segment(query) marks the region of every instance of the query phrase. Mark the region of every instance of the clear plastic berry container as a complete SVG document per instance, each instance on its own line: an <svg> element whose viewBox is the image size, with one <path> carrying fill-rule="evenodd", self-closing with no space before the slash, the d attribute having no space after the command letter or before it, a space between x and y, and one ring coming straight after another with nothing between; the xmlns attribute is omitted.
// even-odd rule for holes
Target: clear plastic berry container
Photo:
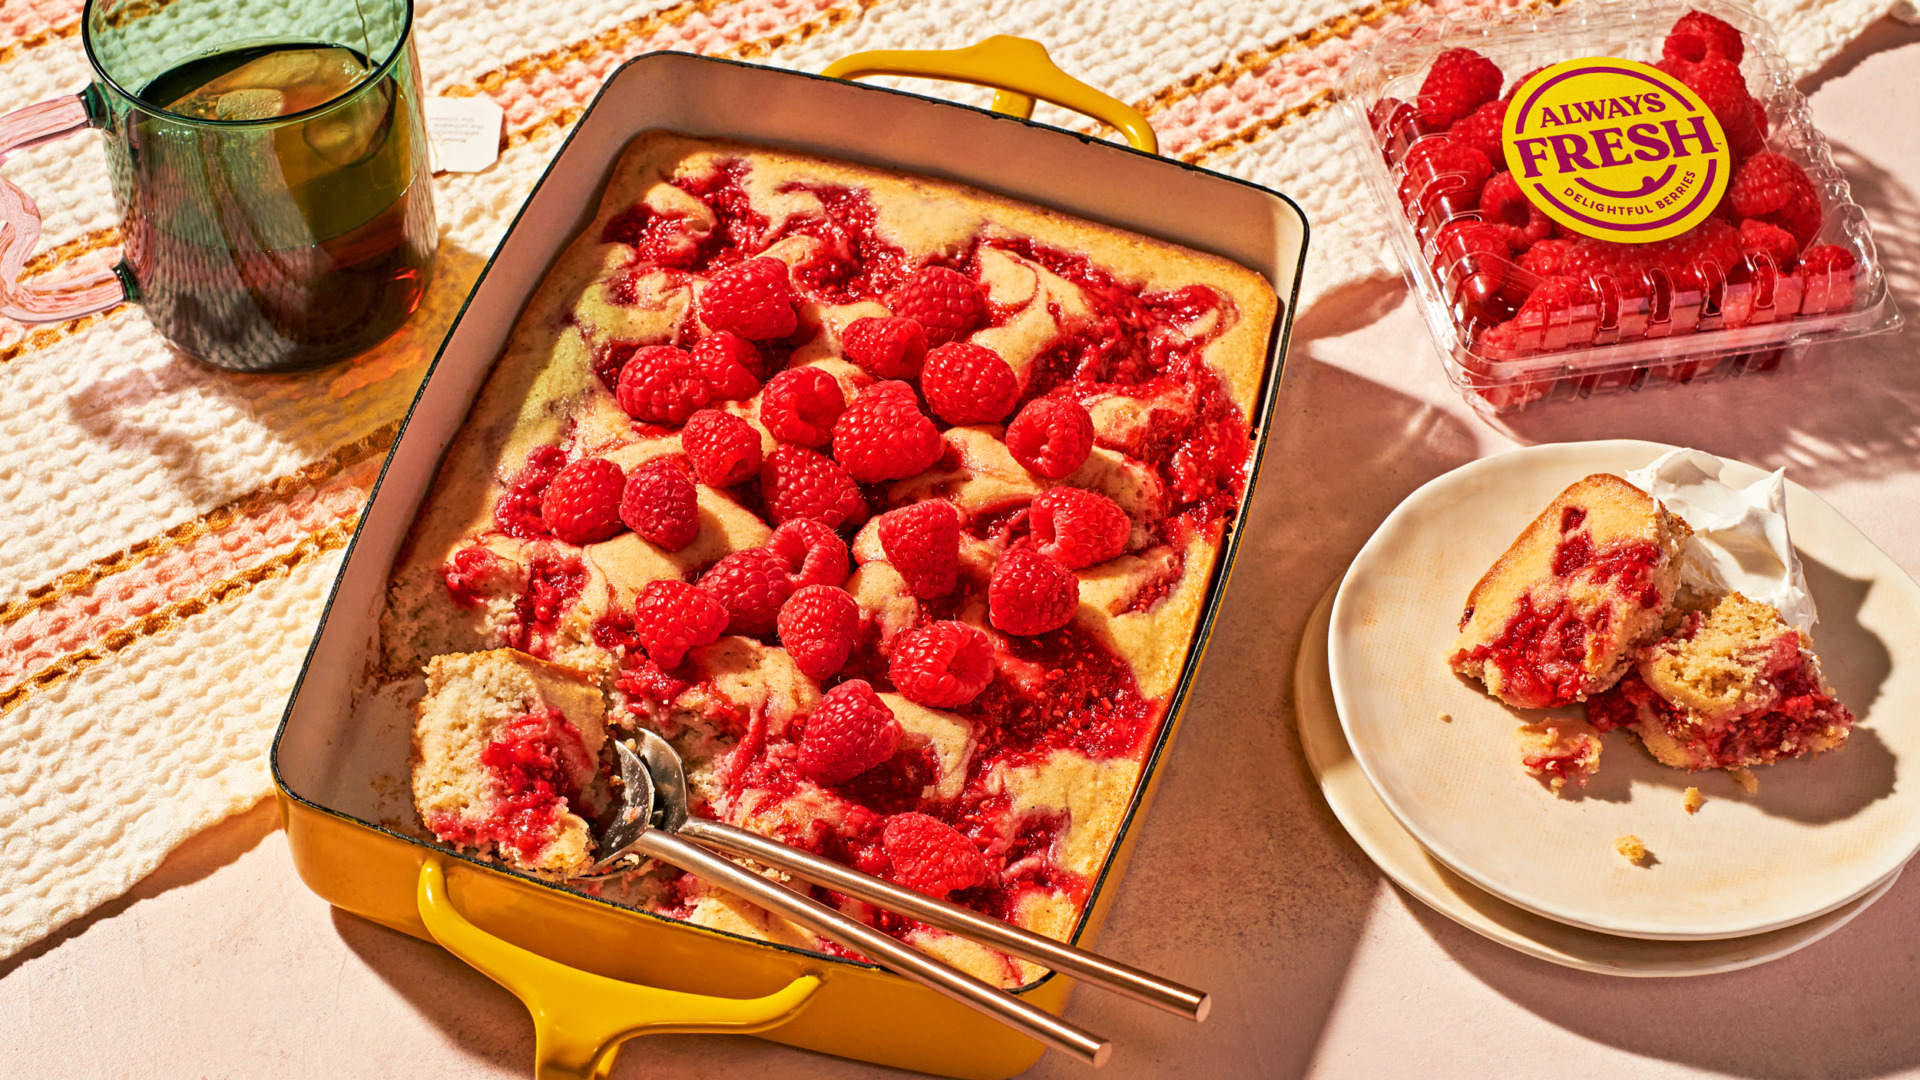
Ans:
<svg viewBox="0 0 1920 1080"><path fill-rule="evenodd" d="M1579 0L1557 10L1461 23L1440 15L1386 34L1354 59L1341 102L1361 168L1388 215L1391 239L1454 385L1480 411L1508 412L1542 401L1697 382L1781 369L1811 344L1898 329L1900 322L1864 215L1796 88L1767 21L1739 3ZM1685 83L1721 126L1728 161L1724 192L1707 200L1712 212L1677 236L1650 243L1627 243L1591 236L1548 216L1508 169L1499 135L1516 91L1531 73L1579 57L1637 61ZM1468 48L1498 69L1499 87L1487 98L1494 71L1459 51Z"/></svg>

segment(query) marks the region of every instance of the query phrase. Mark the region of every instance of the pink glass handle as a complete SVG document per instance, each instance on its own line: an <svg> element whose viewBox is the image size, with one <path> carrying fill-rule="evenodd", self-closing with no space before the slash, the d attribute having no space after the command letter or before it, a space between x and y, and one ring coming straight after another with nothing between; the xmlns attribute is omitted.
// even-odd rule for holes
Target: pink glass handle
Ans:
<svg viewBox="0 0 1920 1080"><path fill-rule="evenodd" d="M129 298L125 283L110 268L83 279L44 289L20 284L19 277L41 234L40 212L31 196L10 181L0 177L0 314L25 324L63 321L109 309ZM27 106L0 118L0 164L16 153L91 127L94 121L81 95L68 95Z"/></svg>

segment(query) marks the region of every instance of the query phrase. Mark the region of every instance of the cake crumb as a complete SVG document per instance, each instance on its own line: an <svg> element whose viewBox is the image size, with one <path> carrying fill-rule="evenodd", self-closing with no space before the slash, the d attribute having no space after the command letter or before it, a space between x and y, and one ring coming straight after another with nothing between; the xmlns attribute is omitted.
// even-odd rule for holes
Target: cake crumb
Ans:
<svg viewBox="0 0 1920 1080"><path fill-rule="evenodd" d="M1454 720L1449 712L1443 710L1438 713L1439 720L1444 723L1450 723Z"/></svg>
<svg viewBox="0 0 1920 1080"><path fill-rule="evenodd" d="M1638 866L1647 866L1649 858L1649 853L1642 840L1633 834L1626 834L1615 839L1614 844L1615 850L1628 861Z"/></svg>
<svg viewBox="0 0 1920 1080"><path fill-rule="evenodd" d="M1700 790L1696 787L1689 787L1685 790L1683 806L1689 815L1695 814L1706 801Z"/></svg>
<svg viewBox="0 0 1920 1080"><path fill-rule="evenodd" d="M1743 767L1738 767L1727 770L1732 779L1749 795L1754 795L1758 793L1759 787L1758 781L1750 769Z"/></svg>

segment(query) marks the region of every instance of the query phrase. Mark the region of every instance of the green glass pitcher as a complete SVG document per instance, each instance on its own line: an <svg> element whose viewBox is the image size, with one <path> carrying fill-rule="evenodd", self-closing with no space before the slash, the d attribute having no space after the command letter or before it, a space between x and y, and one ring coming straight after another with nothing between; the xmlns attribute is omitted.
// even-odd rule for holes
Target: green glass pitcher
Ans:
<svg viewBox="0 0 1920 1080"><path fill-rule="evenodd" d="M112 270L50 288L22 283L18 277L41 232L38 208L25 191L0 179L0 312L22 322L63 321L136 300L170 343L202 361L236 371L281 372L317 366L359 354L395 332L416 309L430 278L437 239L409 0L88 0L82 15L83 39L95 80L82 91L0 116L0 158L86 128L102 129L123 227L124 257Z"/></svg>

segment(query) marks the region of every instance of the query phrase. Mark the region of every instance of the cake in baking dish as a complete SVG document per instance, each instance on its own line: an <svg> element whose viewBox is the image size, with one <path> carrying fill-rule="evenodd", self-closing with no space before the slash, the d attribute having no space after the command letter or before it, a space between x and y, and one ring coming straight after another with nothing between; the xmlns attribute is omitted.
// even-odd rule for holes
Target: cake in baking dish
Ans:
<svg viewBox="0 0 1920 1080"><path fill-rule="evenodd" d="M1618 685L1586 703L1590 720L1598 729L1631 729L1656 758L1667 765L1694 770L1710 768L1740 769L1837 748L1846 741L1854 718L1825 681L1807 635L1784 622L1774 609L1733 592L1713 598L1705 607L1684 612L1677 630L1648 647Z"/></svg>
<svg viewBox="0 0 1920 1080"><path fill-rule="evenodd" d="M1517 708L1548 708L1580 701L1613 685L1630 664L1631 650L1658 635L1680 579L1677 558L1692 530L1645 492L1613 474L1594 474L1569 486L1528 526L1471 590L1448 663L1458 672L1480 680L1495 697Z"/></svg>
<svg viewBox="0 0 1920 1080"><path fill-rule="evenodd" d="M1059 938L1071 934L1126 814L1189 657L1222 548L1243 499L1277 298L1264 278L1231 262L951 184L763 148L651 132L627 148L594 220L567 248L527 307L447 457L393 569L380 634L384 678L428 681L418 711L417 793L432 764L447 670L507 650L569 669L601 700L608 731L644 725L668 737L686 760L695 810ZM689 877L657 869L624 884L635 902L672 917L797 945L828 946ZM1028 982L1035 969L920 925L874 916L877 925L1000 984ZM421 820L438 839L514 862L513 845L475 845L476 833L422 797ZM478 776L483 743L469 737L455 748Z"/></svg>

